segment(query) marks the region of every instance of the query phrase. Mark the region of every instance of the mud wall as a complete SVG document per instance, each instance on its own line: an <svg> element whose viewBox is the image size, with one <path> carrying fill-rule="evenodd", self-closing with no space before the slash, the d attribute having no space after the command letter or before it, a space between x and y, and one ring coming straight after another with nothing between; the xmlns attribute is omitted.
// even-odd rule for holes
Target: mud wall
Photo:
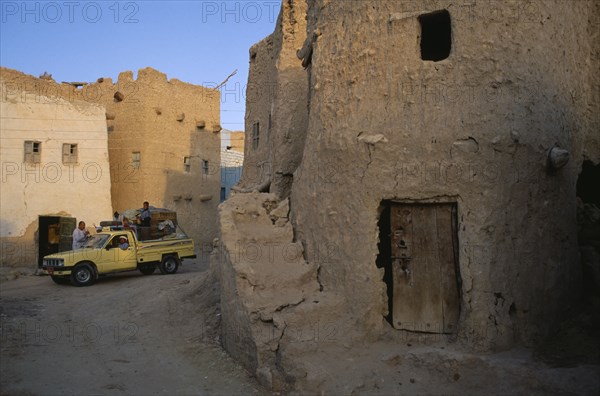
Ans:
<svg viewBox="0 0 600 396"><path fill-rule="evenodd" d="M287 0L283 1L275 32L250 48L250 66L245 119L245 160L244 173L240 185L241 189L249 190L256 189L273 192L281 199L289 196L295 170L301 162L308 120L308 109L307 105L308 83L306 72L296 57L296 53L302 46L306 38L306 2ZM258 140L255 134L258 127Z"/></svg>
<svg viewBox="0 0 600 396"><path fill-rule="evenodd" d="M216 208L219 202L220 186L220 105L218 92L206 88L185 83L175 79L167 80L166 75L150 68L140 70L135 81L131 72L120 73L117 85L106 79L96 85L109 95L102 95L107 102L107 112L114 114L114 119L108 121L111 162L115 175L113 185L113 205L116 210L140 207L145 199L153 206L164 207L177 211L179 221L186 232L199 244L208 245L216 235ZM132 166L132 152L139 152L141 157L140 166L136 170ZM116 101L112 98L117 91L124 94L123 101ZM184 165L184 157L189 157L189 168Z"/></svg>
<svg viewBox="0 0 600 396"><path fill-rule="evenodd" d="M317 266L304 261L302 244L294 241L292 225L289 221L289 203L287 199L279 202L275 194L256 193L238 194L233 195L219 206L220 241L211 258L213 267L220 273L222 325L222 340L224 348L249 370L257 375L260 382L273 389L284 389L287 381L285 370L282 364L283 346L290 342L302 345L298 335L309 335L310 319L318 311L323 311L319 305L319 285L317 281Z"/></svg>
<svg viewBox="0 0 600 396"><path fill-rule="evenodd" d="M338 325L342 334L359 329L365 338L389 326L382 319L387 312L385 287L376 264L380 234L377 224L383 200L426 202L448 201L457 203L461 308L457 337L477 349L503 349L517 342L533 343L555 326L562 313L577 302L580 277L575 218L575 183L584 156L598 159L597 49L591 44L598 36L598 6L592 2L539 1L526 6L516 4L498 5L433 2L339 2L310 0L308 33L315 32L310 78L310 114L306 147L299 171L302 176L293 185L291 205L297 235L304 242L307 262L320 264L319 280L323 290L343 294L353 314ZM440 10L448 11L451 23L451 49L448 58L438 61L422 60L421 37L424 31L418 17ZM555 146L570 152L570 160L559 169L548 169L548 153Z"/></svg>
<svg viewBox="0 0 600 396"><path fill-rule="evenodd" d="M576 182L584 158L597 162L600 156L598 79L599 53L593 44L599 36L600 7L593 1L570 3L556 1L489 3L423 1L415 2L381 2L308 0L306 40L292 51L278 45L285 32L294 31L287 7L303 7L303 2L284 1L276 32L252 47L246 121L245 173L238 192L265 191L271 194L235 194L220 207L221 237L215 258L221 271L224 346L266 385L277 388L284 382L304 381L311 374L296 363L305 355L317 353L326 341L346 348L380 339L401 339L386 319L389 313L389 279L378 263L384 252L381 244L392 232L381 225L389 203L420 204L449 203L456 209L452 224L446 231L456 259L458 305L456 325L442 339L462 342L469 350L503 350L517 344L533 345L555 328L568 310L578 305L582 280L576 233ZM307 119L298 104L265 100L254 88L294 80L308 82ZM273 265L271 251L287 246L300 246L304 259ZM272 217L271 207L283 208L291 191L288 216L294 232L277 228L278 216ZM271 118L271 134L264 146L262 126L258 145L253 149L252 126ZM290 78L278 68L284 58L291 65L305 64L307 77ZM294 280L294 270L305 268L309 282L299 287ZM414 334L432 333L429 323L412 323ZM290 142L285 135L293 125L300 128ZM303 298L292 303L282 301L300 291ZM308 121L304 131L295 117ZM264 296L268 294L272 304L264 304Z"/></svg>

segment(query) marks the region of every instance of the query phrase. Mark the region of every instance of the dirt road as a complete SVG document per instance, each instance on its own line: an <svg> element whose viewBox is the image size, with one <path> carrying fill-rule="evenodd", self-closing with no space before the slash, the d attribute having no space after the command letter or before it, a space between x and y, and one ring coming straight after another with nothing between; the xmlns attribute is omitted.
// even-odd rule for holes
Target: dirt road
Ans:
<svg viewBox="0 0 600 396"><path fill-rule="evenodd" d="M109 394L113 395L260 394L267 393L217 345L218 299L206 263L185 262L177 274L144 276L137 272L120 274L102 278L92 287L56 286L48 276L27 276L0 283L0 315L1 335L0 358L0 393L4 395Z"/></svg>
<svg viewBox="0 0 600 396"><path fill-rule="evenodd" d="M135 272L104 277L91 287L58 286L47 276L26 276L0 282L0 395L7 395L219 395L273 395L262 388L219 347L219 300L217 287L206 262L186 262L177 274L145 276ZM559 343L545 352L553 357L551 366L533 358L530 351L517 349L495 354L472 354L456 345L435 341L420 340L420 335L396 335L416 338L395 338L365 345L320 344L319 348L298 353L295 364L306 374L296 384L297 394L416 394L525 394L596 395L600 386L600 367L596 358L598 342L590 342L578 323L567 328L581 330L558 338ZM590 352L591 360L575 346L577 339ZM555 356L565 355L565 351L576 358L554 361Z"/></svg>

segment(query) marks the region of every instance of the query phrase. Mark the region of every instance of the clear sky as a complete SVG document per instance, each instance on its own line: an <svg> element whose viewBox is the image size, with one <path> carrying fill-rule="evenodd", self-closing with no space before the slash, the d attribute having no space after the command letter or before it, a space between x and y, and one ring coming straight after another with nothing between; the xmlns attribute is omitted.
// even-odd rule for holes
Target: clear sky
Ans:
<svg viewBox="0 0 600 396"><path fill-rule="evenodd" d="M221 89L221 124L225 129L244 130L245 88L247 83L250 46L273 32L282 0L214 1L197 0L183 1L11 1L0 0L0 65L36 76L49 72L57 82L68 81L94 82L100 77L112 77L115 82L120 71L132 70L136 74L138 69L150 66L174 78L197 85L215 86L225 80L230 73L237 69L237 73Z"/></svg>

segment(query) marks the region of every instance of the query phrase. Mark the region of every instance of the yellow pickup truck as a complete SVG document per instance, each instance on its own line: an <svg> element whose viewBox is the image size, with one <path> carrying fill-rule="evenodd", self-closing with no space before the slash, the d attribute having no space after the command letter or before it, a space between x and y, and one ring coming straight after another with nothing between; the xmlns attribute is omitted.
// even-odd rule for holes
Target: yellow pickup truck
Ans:
<svg viewBox="0 0 600 396"><path fill-rule="evenodd" d="M51 277L53 281L59 284L71 283L76 286L88 286L93 284L97 279L99 275L127 271L138 270L146 275L153 274L157 266L162 274L175 274L183 259L196 257L194 253L194 242L181 232L175 232L159 239L144 241L139 241L134 231L130 229L123 229L100 232L91 237L83 248L76 250L53 254L44 257L42 267Z"/></svg>

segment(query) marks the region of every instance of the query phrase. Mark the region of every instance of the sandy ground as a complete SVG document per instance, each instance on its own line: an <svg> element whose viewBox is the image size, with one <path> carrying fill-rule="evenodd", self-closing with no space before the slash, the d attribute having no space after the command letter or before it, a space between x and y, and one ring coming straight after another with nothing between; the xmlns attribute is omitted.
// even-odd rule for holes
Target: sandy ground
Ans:
<svg viewBox="0 0 600 396"><path fill-rule="evenodd" d="M207 260L186 261L177 274L144 276L134 271L101 278L94 286L81 288L57 285L47 276L20 275L0 274L0 395L219 395L275 395L263 388L220 348L218 285L208 269ZM331 395L453 395L476 394L521 395L600 395L600 366L598 326L583 319L569 324L540 351L517 349L497 354L474 354L434 337L412 334L391 332L390 337L365 345L349 345L325 339L310 351L299 343L295 362L288 362L296 370L288 374L298 379L290 395L318 394Z"/></svg>
<svg viewBox="0 0 600 396"><path fill-rule="evenodd" d="M137 395L268 394L218 346L218 297L208 271L207 259L203 264L199 261L185 261L177 274L144 276L138 272L123 273L102 278L93 286L80 288L67 285L57 285L47 276L22 276L0 282L0 316L1 334L0 357L0 394L5 395L43 395L76 394Z"/></svg>

